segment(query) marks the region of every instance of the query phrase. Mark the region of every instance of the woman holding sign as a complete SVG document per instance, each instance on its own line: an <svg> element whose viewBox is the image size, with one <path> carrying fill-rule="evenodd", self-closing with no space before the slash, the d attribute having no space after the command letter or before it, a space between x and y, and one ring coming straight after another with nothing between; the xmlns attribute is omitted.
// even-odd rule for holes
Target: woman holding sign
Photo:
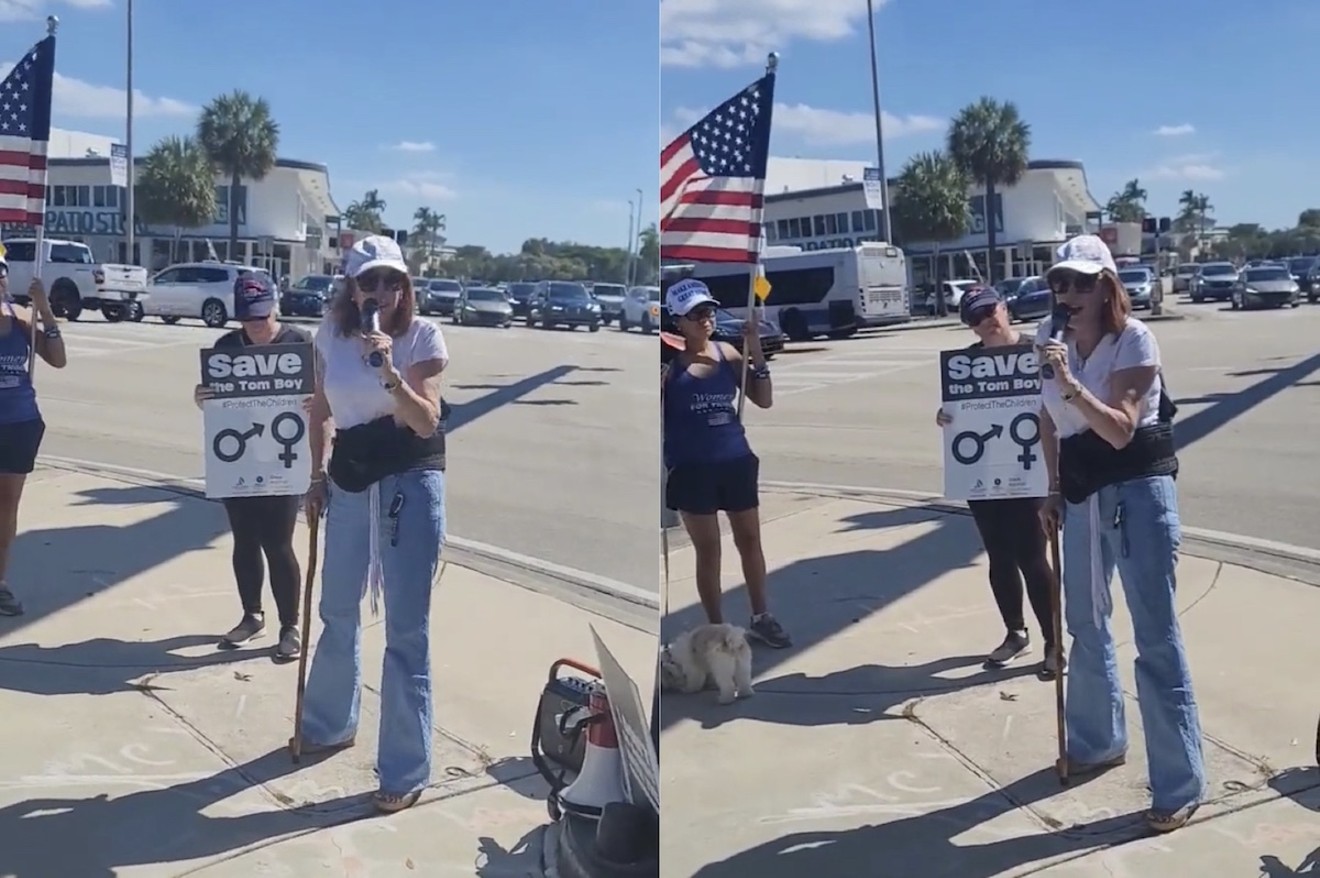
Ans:
<svg viewBox="0 0 1320 878"><path fill-rule="evenodd" d="M431 778L433 712L429 638L431 596L445 534L445 442L440 380L449 358L442 334L434 324L417 318L408 267L395 240L374 235L357 242L344 256L344 282L317 334L318 378L309 423L314 472L308 499L308 516L327 515L320 615L325 626L315 650L305 693L303 753L353 746L359 719L361 675L361 599L369 590L374 611L383 597L385 642L377 768L380 786L374 801L381 811L398 811L414 805ZM327 425L334 420L333 452L324 470Z"/></svg>
<svg viewBox="0 0 1320 878"><path fill-rule="evenodd" d="M34 277L28 290L32 309L16 308L7 294L8 266L3 248L0 244L0 300L4 303L0 313L0 615L19 616L25 610L5 580L10 548L17 533L18 510L27 476L33 472L45 425L40 413L31 371L34 339L36 355L53 368L63 368L67 362L66 350L42 281ZM41 332L34 332L34 326L41 326Z"/></svg>
<svg viewBox="0 0 1320 878"><path fill-rule="evenodd" d="M1001 668L1030 650L1030 639L1024 617L1023 586L1042 633L1045 657L1040 676L1052 678L1059 670L1054 646L1051 599L1053 576L1049 566L1045 535L1039 526L1040 499L1015 497L1001 499L969 500L968 504L988 557L990 586L1006 630L1005 638L986 658L987 667ZM971 349L1007 347L1029 343L1011 325L1007 307L995 289L987 287L966 292L961 301L961 320L979 337ZM942 408L937 411L936 424L943 427L953 422L952 416Z"/></svg>
<svg viewBox="0 0 1320 878"><path fill-rule="evenodd" d="M299 593L300 567L292 544L301 497L295 496L228 497L223 501L233 536L232 564L243 613L241 621L220 640L222 645L231 647L245 643L263 634L266 629L262 598L263 584L267 569L280 623L279 639L275 649L275 658L286 661L299 657L302 648L299 627ZM275 307L275 296L271 285L256 274L245 274L236 281L234 289L235 318L242 326L216 339L215 349L240 349L249 345L306 344L312 340L305 331L279 322ZM193 399L199 408L214 394L206 384L196 386Z"/></svg>
<svg viewBox="0 0 1320 878"><path fill-rule="evenodd" d="M1136 688L1144 729L1152 807L1145 817L1153 830L1164 832L1179 828L1190 819L1206 792L1201 725L1175 603L1177 553L1181 538L1175 478L1178 467L1171 420L1177 409L1164 391L1159 349L1152 331L1135 319L1108 246L1097 236L1082 235L1063 244L1047 278L1059 308L1040 328L1036 342L1042 351L1043 403L1040 435L1053 490L1041 513L1047 529L1062 527L1063 583L1067 627L1073 638L1066 704L1067 756L1070 774L1085 774L1124 763L1128 746L1124 696L1111 627L1111 580L1117 568L1132 621L1136 651Z"/></svg>

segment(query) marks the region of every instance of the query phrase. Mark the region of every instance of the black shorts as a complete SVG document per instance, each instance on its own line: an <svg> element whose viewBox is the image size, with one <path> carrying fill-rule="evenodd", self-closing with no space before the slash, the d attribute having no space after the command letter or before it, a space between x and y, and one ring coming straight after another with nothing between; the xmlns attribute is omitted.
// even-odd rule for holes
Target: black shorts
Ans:
<svg viewBox="0 0 1320 878"><path fill-rule="evenodd" d="M39 419L10 424L0 424L0 474L14 474L25 475L33 472L37 455L45 430L44 420Z"/></svg>
<svg viewBox="0 0 1320 878"><path fill-rule="evenodd" d="M669 471L666 483L666 506L671 509L692 514L714 514L718 512L741 512L759 507L759 460L754 453L744 457L713 463L680 464Z"/></svg>

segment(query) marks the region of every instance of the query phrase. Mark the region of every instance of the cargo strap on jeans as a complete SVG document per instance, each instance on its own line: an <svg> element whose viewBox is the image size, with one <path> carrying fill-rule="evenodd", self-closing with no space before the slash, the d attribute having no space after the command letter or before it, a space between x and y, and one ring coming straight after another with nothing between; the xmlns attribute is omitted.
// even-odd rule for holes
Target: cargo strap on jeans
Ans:
<svg viewBox="0 0 1320 878"><path fill-rule="evenodd" d="M369 498L369 541L368 545L369 559L365 585L370 594L371 599L370 604L373 617L380 618L380 600L383 584L383 568L380 545L380 482L371 485L368 490Z"/></svg>

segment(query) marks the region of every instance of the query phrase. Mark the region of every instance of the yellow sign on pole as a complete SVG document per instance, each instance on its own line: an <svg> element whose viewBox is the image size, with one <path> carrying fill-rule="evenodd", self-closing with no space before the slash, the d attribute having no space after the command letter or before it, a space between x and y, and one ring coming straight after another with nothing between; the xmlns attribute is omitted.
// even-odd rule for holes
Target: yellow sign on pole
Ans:
<svg viewBox="0 0 1320 878"><path fill-rule="evenodd" d="M771 285L764 275L758 274L753 283L753 291L758 300L764 302L771 290Z"/></svg>

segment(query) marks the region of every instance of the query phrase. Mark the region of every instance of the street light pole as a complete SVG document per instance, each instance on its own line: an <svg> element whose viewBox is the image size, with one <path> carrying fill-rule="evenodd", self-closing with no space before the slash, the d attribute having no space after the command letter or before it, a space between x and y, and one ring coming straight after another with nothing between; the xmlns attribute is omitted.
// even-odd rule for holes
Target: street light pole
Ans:
<svg viewBox="0 0 1320 878"><path fill-rule="evenodd" d="M126 0L127 18L126 121L126 146L127 158L125 204L126 253L124 262L135 265L140 261L134 259L135 237L135 199L134 195L135 169L133 137L134 90L133 81L133 0Z"/></svg>
<svg viewBox="0 0 1320 878"><path fill-rule="evenodd" d="M637 264L640 258L640 236L643 226L643 213L642 209L643 201L643 192L641 188L637 188L637 217L636 226L632 235L630 246L629 273L629 286L635 281L637 270Z"/></svg>
<svg viewBox="0 0 1320 878"><path fill-rule="evenodd" d="M877 158L877 164L880 180L882 204L883 231L883 240L887 243L892 243L890 203L887 177L885 169L882 124L882 116L879 87L873 0L867 0L869 41Z"/></svg>
<svg viewBox="0 0 1320 878"><path fill-rule="evenodd" d="M631 270L632 252L632 247L631 242L634 236L634 210L636 206L633 200L628 201L630 210L629 217L628 240L628 246L626 249L625 272L623 280L626 287L629 283ZM640 221L640 210L637 210L637 220Z"/></svg>

